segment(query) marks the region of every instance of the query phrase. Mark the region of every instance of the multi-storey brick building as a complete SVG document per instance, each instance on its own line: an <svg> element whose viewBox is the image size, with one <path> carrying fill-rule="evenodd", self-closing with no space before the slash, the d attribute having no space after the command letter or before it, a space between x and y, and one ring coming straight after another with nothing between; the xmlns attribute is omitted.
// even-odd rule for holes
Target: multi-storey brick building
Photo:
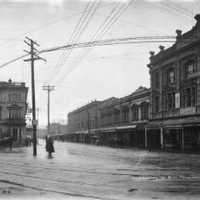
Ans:
<svg viewBox="0 0 200 200"><path fill-rule="evenodd" d="M152 105L151 110L151 121L147 127L146 132L147 137L146 146L152 147L155 146L163 148L171 147L182 148L182 149L194 147L199 147L200 137L200 130L199 126L200 122L200 15L195 15L196 25L189 31L183 34L180 30L176 30L177 36L175 44L165 50L163 46L160 46L160 52L154 55L154 52L150 52L150 63L148 66L150 70L152 92L151 93L151 101Z"/></svg>
<svg viewBox="0 0 200 200"><path fill-rule="evenodd" d="M90 142L90 139L89 134L91 134L93 130L93 129L97 129L99 125L99 123L98 119L99 119L98 115L99 115L98 111L99 101L94 101L80 108L73 111L68 114L68 133L67 137L68 137L72 138L70 139L75 141L86 142L86 143Z"/></svg>
<svg viewBox="0 0 200 200"><path fill-rule="evenodd" d="M27 102L26 104L28 88L25 85L25 83L19 83L13 82L10 80L7 82L0 82L0 136L1 138L9 136L13 137L14 141L20 141L25 135L25 127L26 125L25 118L27 107Z"/></svg>

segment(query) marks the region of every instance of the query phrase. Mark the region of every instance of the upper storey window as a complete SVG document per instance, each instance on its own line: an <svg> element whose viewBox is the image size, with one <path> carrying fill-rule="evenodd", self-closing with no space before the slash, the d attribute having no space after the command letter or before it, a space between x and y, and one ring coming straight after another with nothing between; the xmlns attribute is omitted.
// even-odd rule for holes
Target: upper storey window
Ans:
<svg viewBox="0 0 200 200"><path fill-rule="evenodd" d="M12 93L8 95L9 101L10 102L20 102L21 100L21 94L19 93Z"/></svg>
<svg viewBox="0 0 200 200"><path fill-rule="evenodd" d="M124 109L122 112L123 121L128 121L129 114L129 110L128 109Z"/></svg>
<svg viewBox="0 0 200 200"><path fill-rule="evenodd" d="M159 112L160 107L159 104L160 99L159 101L159 96L156 96L154 102L154 109L155 113L158 112Z"/></svg>
<svg viewBox="0 0 200 200"><path fill-rule="evenodd" d="M147 120L148 119L149 111L149 104L147 102L143 102L141 105L141 120Z"/></svg>
<svg viewBox="0 0 200 200"><path fill-rule="evenodd" d="M138 110L139 112L138 107L137 105L133 105L131 109L132 109L132 121L137 121L139 119L138 114Z"/></svg>
<svg viewBox="0 0 200 200"><path fill-rule="evenodd" d="M192 60L188 61L185 65L185 76L186 78L190 75L194 73L196 71L195 62L194 60Z"/></svg>
<svg viewBox="0 0 200 200"><path fill-rule="evenodd" d="M174 69L170 69L168 72L168 81L171 85L172 84L175 82L175 70Z"/></svg>
<svg viewBox="0 0 200 200"><path fill-rule="evenodd" d="M152 82L153 80L153 86L158 89L160 85L160 75L158 71L154 72L153 78Z"/></svg>

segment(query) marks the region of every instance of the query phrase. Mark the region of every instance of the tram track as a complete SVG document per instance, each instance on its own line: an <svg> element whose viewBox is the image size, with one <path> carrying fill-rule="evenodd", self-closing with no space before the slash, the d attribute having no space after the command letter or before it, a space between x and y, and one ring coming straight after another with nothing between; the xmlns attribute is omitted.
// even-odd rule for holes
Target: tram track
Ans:
<svg viewBox="0 0 200 200"><path fill-rule="evenodd" d="M110 172L95 171L97 170L93 171L83 170L72 169L58 168L54 169L56 168L45 167L47 166L42 166L42 167L37 165L37 166L29 164L28 166L27 164L25 168L24 165L25 164L20 164L15 162L15 164L6 161L6 166L7 165L9 165L15 167L20 167L21 169L23 168L27 169L28 168L32 169L32 168L40 170L39 169L43 170L52 171L71 172L70 173L72 172L77 173L84 173L98 175L96 174L105 175L114 175L114 176L118 175L130 176L133 174L129 173L124 173L114 172L116 173ZM5 163L5 162L0 161L0 165ZM137 171L139 170L134 170Z"/></svg>
<svg viewBox="0 0 200 200"><path fill-rule="evenodd" d="M79 174L83 174L100 175L104 175L123 176L140 177L140 176L145 177L155 177L155 175L143 175L134 172L142 172L140 171L142 170L133 169L125 170L123 171L125 172L121 173L122 170L117 169L116 172L107 172L97 171L79 170L75 169L57 168L52 168L44 166L34 166L28 163L25 164L29 164L24 167L24 163L23 165L15 162L15 164L14 164L10 162L6 162L6 163L7 167L9 165L14 167L18 167L21 169L25 169L26 171L30 170L34 169L33 168L41 171L48 172L49 175L53 175L53 173L50 174L49 172L58 172L58 171L62 172L62 174L63 176L63 173L67 173L69 172L70 174L74 173ZM169 179L164 177L169 177L169 175L163 174L162 175L158 174L164 179ZM195 176L190 176L189 178L191 179L197 179L197 177ZM181 179L185 178L184 177L188 179L188 178L187 176L181 175ZM5 163L0 161L0 166ZM127 173L127 171L129 172L133 172L135 173ZM91 184L94 186L95 186L95 184ZM165 169L162 171L165 172ZM160 180L162 179L160 177L159 177ZM87 185L91 185L89 184L87 183ZM176 171L177 170L173 171L176 172ZM68 174L65 175L68 176ZM188 171L187 169L186 172ZM155 171L154 169L153 171ZM177 177L176 175L175 177ZM144 170L145 172L145 169ZM160 169L159 170L160 172Z"/></svg>
<svg viewBox="0 0 200 200"><path fill-rule="evenodd" d="M111 175L124 176L130 176L136 180L161 180L159 181L166 180L172 181L174 180L179 181L177 180L189 179L194 181L200 179L200 177L192 176L183 175L175 176L167 174L160 174L157 176L149 174L145 175L141 174L129 173L106 173L102 172L99 174L103 175L107 175L107 174ZM70 174L70 176L72 172L77 173L77 172L81 174L85 173L90 174L96 175L100 173L96 171L95 172L87 171L64 169L59 169L62 173L62 176L55 179L51 179L52 176L56 174L52 173L49 173L51 171L56 171L57 173L58 169L51 168L41 167L34 167L34 169L38 168L38 169L42 175L44 171L45 172L49 172L45 176L49 178L45 180L47 180L54 181L62 183L79 184L84 185L82 184L89 186L100 187L104 185L104 183L100 184L98 181L98 184L91 184L87 182L75 181L70 181L62 180L62 177L65 176L69 177L69 174L63 174L63 172L69 172ZM5 171L0 170L0 174L1 172L3 173L10 174L18 176L28 177L38 179L40 179L42 178L38 176L28 175L27 174L28 171L32 171L33 175L34 173L38 173L38 171L35 172L31 170L33 169L33 168L29 166L28 169L22 165L9 163L7 161L6 165L7 163L6 169L8 166L9 165L16 168L17 167L18 167L23 171L24 169L25 173L16 173ZM1 164L5 162L0 162L1 169L2 169L2 165ZM42 179L43 181L45 178Z"/></svg>
<svg viewBox="0 0 200 200"><path fill-rule="evenodd" d="M9 182L14 182L17 180L21 180L16 184L22 184L20 185L24 187L24 182L29 183L29 182L36 183L44 183L43 185L47 184L46 183L51 185L51 187L55 188L55 186L57 187L60 185L63 190L64 190L69 187L73 189L77 187L77 184L82 190L83 191L91 191L91 192L95 189L100 195L105 190L104 185L105 187L105 183L102 183L98 182L98 184L93 183L93 184L88 183L88 182L87 178L82 180L87 180L85 181L78 181L71 179L73 178L65 179L67 180L61 178L64 177L70 177L62 173L58 176L54 173L48 173L50 172L46 168L41 168L43 169L42 171L40 166L38 170L38 171L32 173L36 175L26 174L27 167L25 167L22 165L18 164L14 164L2 162L0 162L0 171L1 177L3 177L7 179L7 177L9 177L15 181L11 181ZM106 185L106 190L112 190L113 188L107 184ZM28 188L32 189L35 188L41 188L39 187L32 186L34 187L32 188L28 185L27 189ZM92 198L96 198L97 200L97 196L92 196ZM65 192L61 191L61 194L65 194ZM30 172L32 168L29 167ZM38 172L39 170L40 174L38 176ZM46 191L46 189L44 190L39 190L42 191ZM100 198L103 199L109 199L107 198ZM14 168L15 170L14 172L12 171ZM25 171L24 173L20 171ZM23 184L21 183L20 182L23 181ZM48 189L47 191L52 191ZM21 170L19 171L15 172L17 171L16 170ZM6 168L6 170L4 169L2 168ZM69 172L71 173L71 169ZM52 178L56 176L56 178ZM4 165L1 164L3 163ZM75 179L77 178L76 176ZM68 194L67 192L66 195Z"/></svg>
<svg viewBox="0 0 200 200"><path fill-rule="evenodd" d="M78 194L76 193L66 192L55 190L42 188L34 186L30 186L30 185L23 184L13 181L6 180L4 179L0 179L0 182L8 184L17 186L25 188L34 190L42 192L49 192L58 194L63 195L75 197L80 197L84 198L103 200L114 200L112 197L112 199L110 198L106 198L108 197L102 198L97 196L89 195Z"/></svg>

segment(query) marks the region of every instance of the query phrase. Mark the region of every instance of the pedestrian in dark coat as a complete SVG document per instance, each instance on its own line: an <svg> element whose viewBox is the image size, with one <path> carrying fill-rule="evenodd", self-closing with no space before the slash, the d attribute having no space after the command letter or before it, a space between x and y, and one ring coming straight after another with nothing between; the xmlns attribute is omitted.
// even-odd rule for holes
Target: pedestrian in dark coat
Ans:
<svg viewBox="0 0 200 200"><path fill-rule="evenodd" d="M8 141L9 145L10 151L12 151L13 143L13 138L11 138L13 137L9 138L9 143Z"/></svg>
<svg viewBox="0 0 200 200"><path fill-rule="evenodd" d="M56 151L55 150L53 144L53 139L51 137L47 136L46 137L46 150L48 153L48 157L51 158L52 157L52 153Z"/></svg>

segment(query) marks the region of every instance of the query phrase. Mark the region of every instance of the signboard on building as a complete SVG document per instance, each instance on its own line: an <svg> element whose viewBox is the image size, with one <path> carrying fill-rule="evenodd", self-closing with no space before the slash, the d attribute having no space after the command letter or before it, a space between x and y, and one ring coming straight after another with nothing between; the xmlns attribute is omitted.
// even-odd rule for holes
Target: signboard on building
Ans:
<svg viewBox="0 0 200 200"><path fill-rule="evenodd" d="M39 124L38 123L38 120L32 120L32 124L35 125Z"/></svg>
<svg viewBox="0 0 200 200"><path fill-rule="evenodd" d="M187 107L189 108L184 108L180 109L180 114L183 115L189 115L197 113L196 112L196 108L194 107Z"/></svg>
<svg viewBox="0 0 200 200"><path fill-rule="evenodd" d="M175 108L180 108L180 93L176 93L175 96Z"/></svg>

